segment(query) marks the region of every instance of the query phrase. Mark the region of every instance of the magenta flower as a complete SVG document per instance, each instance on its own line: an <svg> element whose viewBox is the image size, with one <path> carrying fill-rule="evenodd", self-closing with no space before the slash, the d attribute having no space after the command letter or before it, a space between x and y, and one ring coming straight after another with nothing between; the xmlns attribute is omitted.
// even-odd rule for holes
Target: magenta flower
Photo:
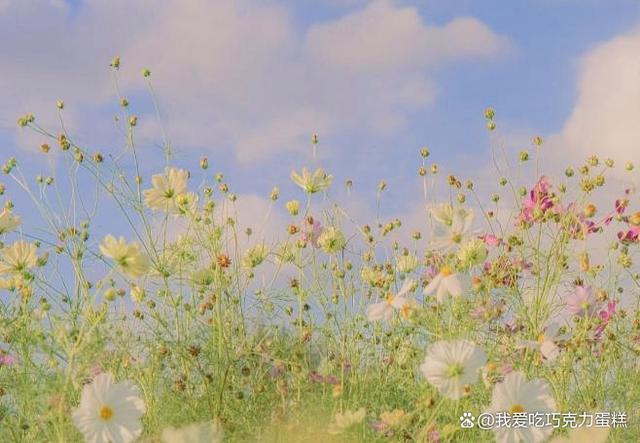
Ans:
<svg viewBox="0 0 640 443"><path fill-rule="evenodd" d="M619 232L617 236L620 242L624 244L636 243L640 241L640 226L633 226L628 230Z"/></svg>
<svg viewBox="0 0 640 443"><path fill-rule="evenodd" d="M536 210L540 210L543 214L554 209L553 196L551 192L551 183L549 178L543 175L538 181L534 187L525 198L522 203L522 207L520 216L520 220L526 222L532 222L534 219L534 214Z"/></svg>
<svg viewBox="0 0 640 443"><path fill-rule="evenodd" d="M610 301L605 309L600 311L598 315L603 322L594 330L593 337L594 340L600 340L604 331L606 328L609 322L613 317L615 315L617 302L615 301Z"/></svg>
<svg viewBox="0 0 640 443"><path fill-rule="evenodd" d="M594 315L597 307L595 295L592 286L585 287L581 286L576 286L575 291L567 298L566 305L568 313L574 316L589 316Z"/></svg>

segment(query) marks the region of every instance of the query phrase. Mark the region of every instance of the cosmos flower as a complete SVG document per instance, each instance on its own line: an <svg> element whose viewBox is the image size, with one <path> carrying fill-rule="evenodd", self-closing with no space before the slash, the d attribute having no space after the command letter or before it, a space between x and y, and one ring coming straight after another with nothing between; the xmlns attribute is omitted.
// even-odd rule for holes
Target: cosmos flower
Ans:
<svg viewBox="0 0 640 443"><path fill-rule="evenodd" d="M435 294L436 300L440 303L444 302L449 297L458 297L462 295L463 291L461 282L457 274L448 266L443 266L438 273L424 289L424 295L430 295Z"/></svg>
<svg viewBox="0 0 640 443"><path fill-rule="evenodd" d="M139 388L129 380L115 383L112 375L108 373L102 373L95 377L92 382L84 386L81 396L80 405L72 414L73 420L75 425L85 437L85 441L89 443L127 443L135 441L142 432L142 425L140 419L145 412L145 403L140 397Z"/></svg>
<svg viewBox="0 0 640 443"><path fill-rule="evenodd" d="M143 191L145 205L153 210L171 213L178 213L179 210L177 198L187 192L187 181L189 177L188 171L175 168L166 168L164 174L157 174L152 176L152 188Z"/></svg>
<svg viewBox="0 0 640 443"><path fill-rule="evenodd" d="M457 256L463 268L466 269L472 266L482 263L486 259L488 252L484 242L480 239L474 238L462 245L458 251Z"/></svg>
<svg viewBox="0 0 640 443"><path fill-rule="evenodd" d="M555 205L553 200L554 196L551 191L551 182L549 178L545 176L542 176L523 201L520 216L520 220L526 222L532 222L538 214L544 214L554 209Z"/></svg>
<svg viewBox="0 0 640 443"><path fill-rule="evenodd" d="M552 322L544 328L544 332L541 333L535 341L527 340L520 341L521 346L536 350L537 350L546 362L551 362L557 358L560 354L560 348L557 343L568 338L568 333L560 334L560 328L559 324L555 322Z"/></svg>
<svg viewBox="0 0 640 443"><path fill-rule="evenodd" d="M320 247L318 241L324 230L320 222L312 217L306 217L303 225L301 234L301 238L305 243L309 243L315 247Z"/></svg>
<svg viewBox="0 0 640 443"><path fill-rule="evenodd" d="M269 249L263 244L259 244L247 250L244 255L241 262L243 267L246 269L252 269L258 266L265 260L269 253Z"/></svg>
<svg viewBox="0 0 640 443"><path fill-rule="evenodd" d="M223 439L224 431L218 422L207 422L205 423L195 423L180 428L168 427L163 430L161 437L161 441L164 443L220 443Z"/></svg>
<svg viewBox="0 0 640 443"><path fill-rule="evenodd" d="M591 316L595 314L597 307L597 301L592 287L576 286L574 292L570 294L566 301L566 308L568 313L573 316Z"/></svg>
<svg viewBox="0 0 640 443"><path fill-rule="evenodd" d="M366 415L366 408L360 408L356 411L352 411L348 410L343 413L337 413L334 417L333 422L329 425L328 432L329 434L336 435L340 434L344 432L349 428L362 422Z"/></svg>
<svg viewBox="0 0 640 443"><path fill-rule="evenodd" d="M412 253L404 254L397 257L396 262L396 269L401 273L405 274L410 273L415 270L419 263L419 259L416 255Z"/></svg>
<svg viewBox="0 0 640 443"><path fill-rule="evenodd" d="M406 279L399 292L394 295L390 294L385 300L368 306L367 311L367 319L372 322L380 320L389 321L393 314L394 310L402 310L409 304L409 300L405 296L412 290L415 283L414 280Z"/></svg>
<svg viewBox="0 0 640 443"><path fill-rule="evenodd" d="M2 259L0 263L0 274L17 274L29 270L37 265L37 248L35 244L20 240L1 250L0 251L0 255Z"/></svg>
<svg viewBox="0 0 640 443"><path fill-rule="evenodd" d="M303 189L306 193L311 194L323 191L329 188L333 180L333 176L327 174L323 168L319 168L312 174L304 167L301 175L294 171L291 172L291 178L294 183Z"/></svg>
<svg viewBox="0 0 640 443"><path fill-rule="evenodd" d="M114 260L123 272L132 277L138 277L145 274L149 267L149 263L147 257L141 253L139 244L137 242L127 243L123 236L117 239L111 235L107 235L100 246L100 250L102 254Z"/></svg>
<svg viewBox="0 0 640 443"><path fill-rule="evenodd" d="M334 227L329 227L322 232L317 241L320 248L327 253L335 253L341 251L345 247L346 243L346 239L343 233L339 230Z"/></svg>
<svg viewBox="0 0 640 443"><path fill-rule="evenodd" d="M493 391L491 404L486 412L494 415L499 412L506 412L512 415L518 413L550 413L556 411L556 403L552 395L552 390L548 382L542 379L527 381L525 373L515 371L506 375L503 381L496 384ZM553 427L549 425L544 427L531 426L527 427L494 427L497 443L508 443L520 441L535 443L545 441L553 431Z"/></svg>
<svg viewBox="0 0 640 443"><path fill-rule="evenodd" d="M10 210L4 207L1 213L0 211L0 235L5 234L14 230L21 224L21 218L18 216L14 216Z"/></svg>
<svg viewBox="0 0 640 443"><path fill-rule="evenodd" d="M453 341L440 341L433 344L428 348L426 357L420 369L427 381L446 397L455 400L460 399L464 394L466 389L477 381L481 371L487 360L485 352L469 340L455 340Z"/></svg>
<svg viewBox="0 0 640 443"><path fill-rule="evenodd" d="M445 251L449 251L462 243L470 232L474 216L473 212L469 209L459 208L453 208L449 203L431 208L432 217L441 223L436 228L433 241L431 246L435 249Z"/></svg>

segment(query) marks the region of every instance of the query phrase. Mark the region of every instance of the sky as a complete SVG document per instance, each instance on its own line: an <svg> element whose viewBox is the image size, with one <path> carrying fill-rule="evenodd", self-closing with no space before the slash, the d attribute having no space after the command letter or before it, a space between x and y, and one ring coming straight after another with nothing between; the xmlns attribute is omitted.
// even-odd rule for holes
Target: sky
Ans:
<svg viewBox="0 0 640 443"><path fill-rule="evenodd" d="M146 178L164 167L161 152L163 126L175 149L174 163L195 171L200 157L208 156L212 171L224 173L233 191L245 197L247 216L257 218L264 210L271 187L280 186L284 200L300 196L288 178L291 170L322 165L335 177L334 194L339 196L345 179L354 179L355 206L370 207L378 181L386 179L385 212L424 214L417 174L419 148L427 145L443 171L467 177L489 177L491 143L501 143L512 156L531 145L533 135L543 135L545 159L551 168L598 153L621 162L638 159L640 131L640 2L633 0L430 1L376 0L179 0L0 0L0 143L5 157L18 156L27 173L37 174L49 164L38 151L42 138L16 127L16 117L32 111L41 125L60 131L54 102L63 99L65 124L77 143L101 151L117 150L123 141L112 120L119 111L109 64L113 56L121 56L118 84L140 121L136 130ZM482 112L487 106L496 108L498 130L489 137ZM160 122L156 116L141 69L148 68L160 109ZM311 134L319 134L318 159L311 158Z"/></svg>

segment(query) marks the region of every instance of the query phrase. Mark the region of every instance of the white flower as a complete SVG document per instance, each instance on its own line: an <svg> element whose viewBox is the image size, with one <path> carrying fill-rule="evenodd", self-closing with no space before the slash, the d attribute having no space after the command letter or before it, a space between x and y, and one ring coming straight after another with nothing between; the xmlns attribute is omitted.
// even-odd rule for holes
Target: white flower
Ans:
<svg viewBox="0 0 640 443"><path fill-rule="evenodd" d="M327 253L335 253L341 251L345 247L346 243L346 239L343 233L339 230L334 227L330 227L325 229L318 239L317 244Z"/></svg>
<svg viewBox="0 0 640 443"><path fill-rule="evenodd" d="M106 256L113 259L122 270L132 277L139 277L147 272L149 265L147 257L141 253L138 243L134 242L127 244L123 236L118 239L111 235L107 235L100 246L100 251Z"/></svg>
<svg viewBox="0 0 640 443"><path fill-rule="evenodd" d="M468 269L468 268L481 263L486 259L488 252L487 248L483 240L477 238L473 238L460 247L457 253L457 256L461 263L464 269Z"/></svg>
<svg viewBox="0 0 640 443"><path fill-rule="evenodd" d="M242 266L246 269L251 269L256 267L260 265L267 257L269 253L269 249L263 244L259 244L251 248L246 251L242 259Z"/></svg>
<svg viewBox="0 0 640 443"><path fill-rule="evenodd" d="M37 248L35 244L20 240L1 250L0 253L2 260L0 264L0 274L8 273L13 274L20 273L36 266L37 262Z"/></svg>
<svg viewBox="0 0 640 443"><path fill-rule="evenodd" d="M405 273L410 273L415 270L419 263L419 261L416 255L411 253L404 255L404 254L399 256L396 261L396 268L398 272Z"/></svg>
<svg viewBox="0 0 640 443"><path fill-rule="evenodd" d="M409 300L404 296L411 291L414 285L414 281L410 279L406 279L399 292L394 295L390 294L385 300L368 306L367 311L367 319L370 321L376 321L380 320L389 321L393 314L394 309L402 311L405 307L409 305Z"/></svg>
<svg viewBox="0 0 640 443"><path fill-rule="evenodd" d="M14 216L10 210L4 207L1 213L0 211L0 235L5 234L14 230L21 224L21 218L18 216Z"/></svg>
<svg viewBox="0 0 640 443"><path fill-rule="evenodd" d="M462 295L463 291L462 285L458 274L454 273L449 266L443 266L440 271L424 289L424 295L430 295L435 294L438 302L441 303L445 301L449 297L458 297Z"/></svg>
<svg viewBox="0 0 640 443"><path fill-rule="evenodd" d="M187 181L189 177L188 171L175 168L166 168L164 174L157 174L152 176L152 188L145 190L143 194L145 203L151 210L159 210L171 213L179 213L177 197L187 192Z"/></svg>
<svg viewBox="0 0 640 443"><path fill-rule="evenodd" d="M316 193L328 189L333 180L333 176L329 175L321 168L319 168L311 175L306 168L302 168L302 175L300 175L295 171L290 172L292 181L306 192L310 194Z"/></svg>
<svg viewBox="0 0 640 443"><path fill-rule="evenodd" d="M72 416L75 425L85 437L85 441L89 443L125 443L132 442L138 438L142 431L141 417L145 411L145 405L140 396L138 387L129 380L115 383L112 375L108 373L101 373L95 377L91 383L84 386L81 396L79 408L73 411Z"/></svg>
<svg viewBox="0 0 640 443"><path fill-rule="evenodd" d="M329 434L336 435L344 432L350 427L360 423L363 421L366 415L366 408L361 408L356 411L352 411L348 410L343 413L337 413L334 418L334 421L329 425L328 432Z"/></svg>
<svg viewBox="0 0 640 443"><path fill-rule="evenodd" d="M161 441L164 443L219 443L222 441L224 433L222 427L216 422L209 422L205 423L195 423L177 429L173 427L168 427L163 430L161 437Z"/></svg>
<svg viewBox="0 0 640 443"><path fill-rule="evenodd" d="M470 340L439 341L433 344L427 349L427 354L423 363L420 368L424 376L430 384L437 388L442 395L454 400L460 399L463 395L466 387L476 382L483 367L487 360L485 352L471 341Z"/></svg>
<svg viewBox="0 0 640 443"><path fill-rule="evenodd" d="M544 332L539 335L537 341L529 340L522 340L519 344L520 347L533 349L537 350L546 361L550 362L556 359L560 354L560 347L555 343L559 340L562 340L568 338L568 334L559 334L560 327L557 322L553 322L544 328Z"/></svg>
<svg viewBox="0 0 640 443"><path fill-rule="evenodd" d="M570 430L567 437L559 436L552 439L549 443L582 443L586 442L591 443L605 443L607 442L610 430L608 427L579 427Z"/></svg>
<svg viewBox="0 0 640 443"><path fill-rule="evenodd" d="M524 373L515 371L507 374L502 382L496 384L493 391L491 404L487 412L494 415L498 412L508 412L512 416L517 413L550 413L556 411L556 405L550 385L544 380L538 379L527 381ZM497 443L508 443L521 441L534 443L546 440L553 431L552 425L544 427L496 427L494 430Z"/></svg>
<svg viewBox="0 0 640 443"><path fill-rule="evenodd" d="M473 213L470 209L458 208L454 208L449 204L445 204L431 209L431 213L434 219L441 223L437 228L436 234L431 246L439 250L448 251L461 244L469 232L471 228L473 220Z"/></svg>

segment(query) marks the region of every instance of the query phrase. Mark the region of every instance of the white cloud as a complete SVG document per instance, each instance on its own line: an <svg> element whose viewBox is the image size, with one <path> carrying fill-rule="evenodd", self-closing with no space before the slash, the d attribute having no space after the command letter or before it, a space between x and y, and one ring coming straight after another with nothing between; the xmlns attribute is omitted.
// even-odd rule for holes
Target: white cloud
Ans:
<svg viewBox="0 0 640 443"><path fill-rule="evenodd" d="M640 60L640 29L628 34L620 36L601 44L590 51L581 59L576 103L561 132L553 138L553 146L557 146L562 158L580 161L592 154L614 158L619 164L631 160L637 160L640 149Z"/></svg>
<svg viewBox="0 0 640 443"><path fill-rule="evenodd" d="M435 102L437 88L431 77L434 70L453 61L493 57L507 50L507 42L476 19L458 18L442 26L429 26L414 7L401 6L390 0L379 0L367 3L339 18L300 30L288 9L282 4L244 0L123 1L87 0L75 11L68 7L9 3L0 13L0 53L4 63L0 78L0 97L12 113L39 111L43 103L52 103L60 96L75 106L102 104L112 96L107 64L113 55L122 55L123 87L130 93L141 88L140 68L148 66L153 72L153 81L166 114L169 134L178 147L233 147L240 161L255 161L305 146L311 133L318 131L327 137L351 129L390 133L400 129L411 112ZM0 118L15 121L15 115L0 114Z"/></svg>

